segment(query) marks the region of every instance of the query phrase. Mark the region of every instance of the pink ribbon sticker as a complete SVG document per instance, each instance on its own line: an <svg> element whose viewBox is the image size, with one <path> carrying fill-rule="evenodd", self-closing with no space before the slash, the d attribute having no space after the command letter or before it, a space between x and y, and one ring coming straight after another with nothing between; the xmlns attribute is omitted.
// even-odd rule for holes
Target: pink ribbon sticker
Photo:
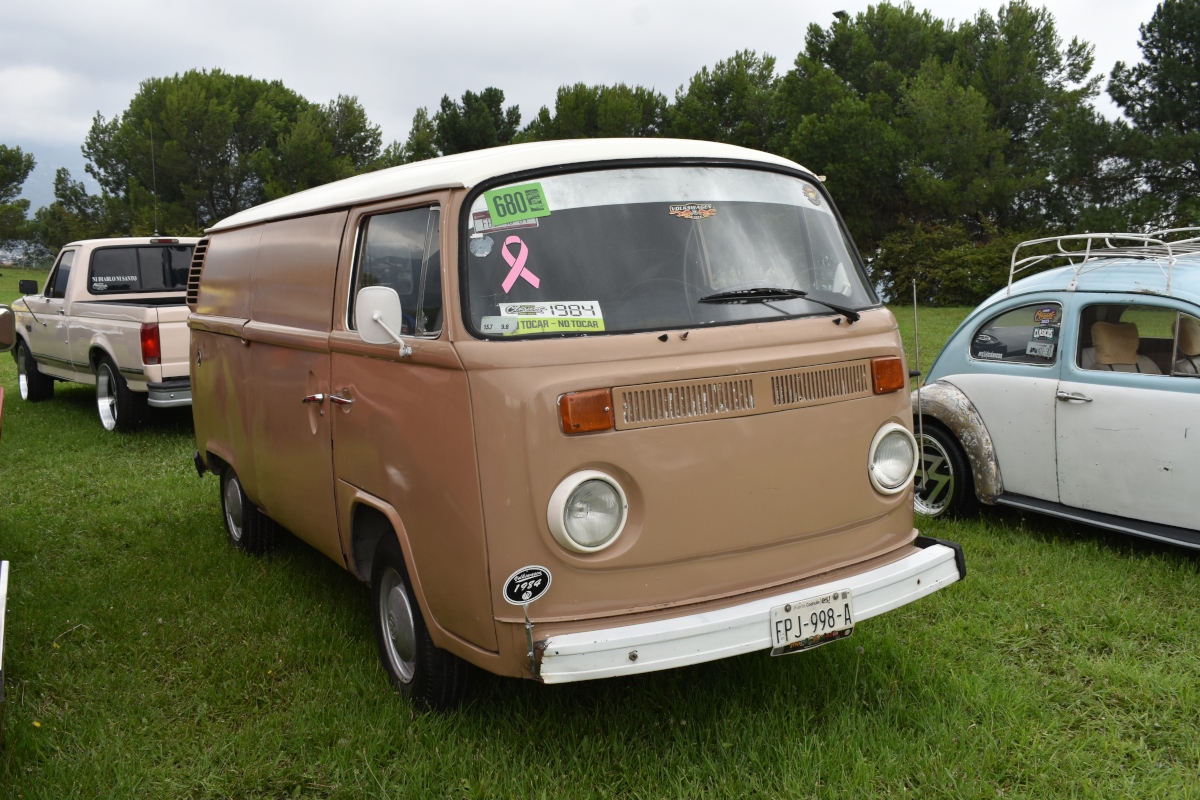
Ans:
<svg viewBox="0 0 1200 800"><path fill-rule="evenodd" d="M537 276L524 267L529 253L528 247L518 235L508 236L502 247L501 253L505 261L510 265L511 269L501 285L506 295L511 289L519 277L523 278L535 288L539 288L540 281ZM514 257L507 248L514 243L520 246L518 254Z"/></svg>

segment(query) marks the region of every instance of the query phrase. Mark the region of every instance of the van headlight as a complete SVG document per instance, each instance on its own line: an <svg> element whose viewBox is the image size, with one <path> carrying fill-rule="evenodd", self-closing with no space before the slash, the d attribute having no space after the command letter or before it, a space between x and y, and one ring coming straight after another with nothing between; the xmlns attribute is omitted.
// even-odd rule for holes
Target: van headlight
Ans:
<svg viewBox="0 0 1200 800"><path fill-rule="evenodd" d="M628 514L628 501L619 483L609 475L595 470L585 470L573 474L561 482L551 495L547 510L547 520L552 536L564 547L574 552L589 553L601 550L609 546L618 538L624 527Z"/></svg>
<svg viewBox="0 0 1200 800"><path fill-rule="evenodd" d="M875 489L883 494L891 495L902 491L912 479L916 470L917 445L913 434L904 427L895 423L888 423L879 429L872 441L869 453L868 468L870 480Z"/></svg>

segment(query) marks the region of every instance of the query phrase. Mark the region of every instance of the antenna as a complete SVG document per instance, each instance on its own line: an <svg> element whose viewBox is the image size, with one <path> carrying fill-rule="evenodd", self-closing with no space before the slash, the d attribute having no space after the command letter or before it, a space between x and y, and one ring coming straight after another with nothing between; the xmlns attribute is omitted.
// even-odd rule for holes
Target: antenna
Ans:
<svg viewBox="0 0 1200 800"><path fill-rule="evenodd" d="M928 479L924 456L923 412L920 393L921 389L921 366L919 344L919 333L917 303L917 285L914 277L912 281L913 293L914 327L914 346L916 366L915 375L917 382L917 405L918 435L919 439L917 457L921 466L922 492L928 488Z"/></svg>
<svg viewBox="0 0 1200 800"><path fill-rule="evenodd" d="M152 181L154 236L159 236L157 210L156 172L155 165L155 152L153 134L153 125L149 124L150 135L151 153Z"/></svg>

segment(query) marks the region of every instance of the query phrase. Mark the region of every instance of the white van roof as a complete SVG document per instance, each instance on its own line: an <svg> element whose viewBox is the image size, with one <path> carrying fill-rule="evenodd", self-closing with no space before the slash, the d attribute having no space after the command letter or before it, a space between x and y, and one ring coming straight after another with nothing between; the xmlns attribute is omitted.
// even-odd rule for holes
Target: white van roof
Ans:
<svg viewBox="0 0 1200 800"><path fill-rule="evenodd" d="M697 140L646 138L576 139L511 145L474 151L422 161L360 175L300 192L250 208L219 221L207 231L215 231L427 191L450 188L467 188L493 177L532 169L585 162L646 158L736 159L801 169L800 165L779 156L731 145Z"/></svg>

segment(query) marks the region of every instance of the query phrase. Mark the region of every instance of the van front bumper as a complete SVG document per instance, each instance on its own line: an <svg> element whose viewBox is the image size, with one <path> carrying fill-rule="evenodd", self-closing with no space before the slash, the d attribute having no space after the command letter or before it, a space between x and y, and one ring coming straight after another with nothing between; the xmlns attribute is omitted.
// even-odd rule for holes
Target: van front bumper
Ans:
<svg viewBox="0 0 1200 800"><path fill-rule="evenodd" d="M961 548L956 544L919 536L914 544L921 549L897 561L860 574L713 611L619 627L557 635L546 638L538 675L544 683L561 683L636 674L695 664L772 648L769 615L773 607L800 599L849 588L852 592L856 624L919 599L965 577L965 564Z"/></svg>

